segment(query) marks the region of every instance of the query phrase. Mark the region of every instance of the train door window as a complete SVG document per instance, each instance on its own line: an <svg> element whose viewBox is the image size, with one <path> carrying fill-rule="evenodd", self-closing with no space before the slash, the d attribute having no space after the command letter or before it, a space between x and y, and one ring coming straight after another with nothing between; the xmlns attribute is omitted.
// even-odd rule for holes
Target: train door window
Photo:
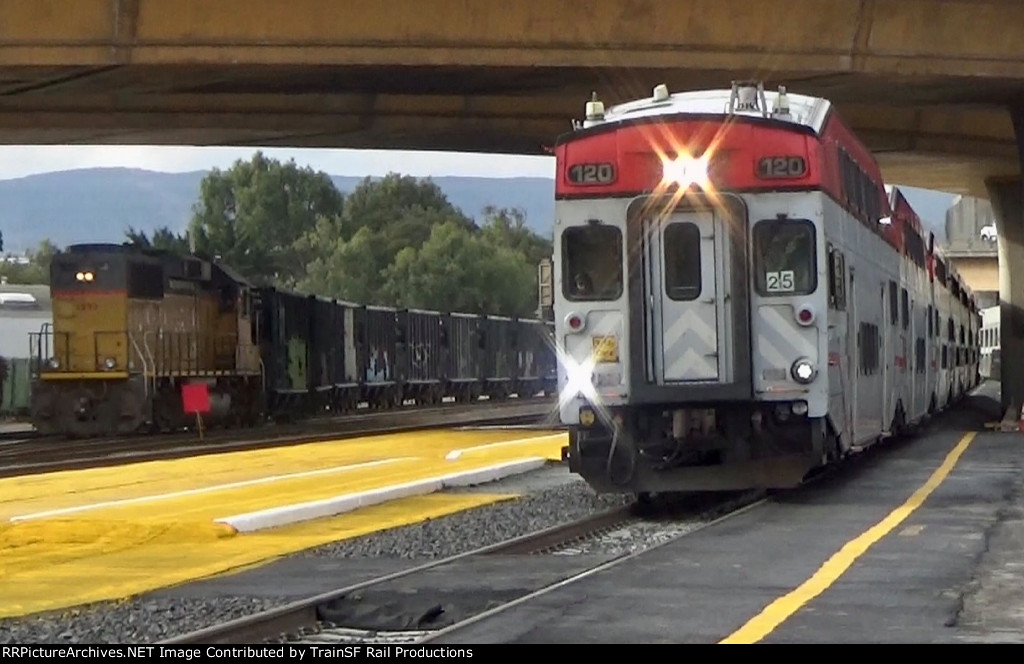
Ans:
<svg viewBox="0 0 1024 664"><path fill-rule="evenodd" d="M890 321L893 326L897 324L899 315L898 284L894 281L889 281L889 299Z"/></svg>
<svg viewBox="0 0 1024 664"><path fill-rule="evenodd" d="M949 318L947 321L947 341L954 342L956 338L955 335L955 325L953 319Z"/></svg>
<svg viewBox="0 0 1024 664"><path fill-rule="evenodd" d="M917 337L915 345L915 367L916 373L925 373L926 351L926 345L924 337Z"/></svg>
<svg viewBox="0 0 1024 664"><path fill-rule="evenodd" d="M948 346L945 344L942 345L941 360L941 369L948 369Z"/></svg>
<svg viewBox="0 0 1024 664"><path fill-rule="evenodd" d="M833 308L841 311L846 309L845 268L845 257L839 250L830 245L828 251L829 259L830 303Z"/></svg>
<svg viewBox="0 0 1024 664"><path fill-rule="evenodd" d="M910 315L909 306L909 295L907 290L904 287L901 291L901 302L902 324L902 329L907 329L909 326L909 319Z"/></svg>
<svg viewBox="0 0 1024 664"><path fill-rule="evenodd" d="M879 335L877 326L869 323L861 323L859 335L860 345L859 351L860 367L861 374L868 375L876 373L879 363Z"/></svg>
<svg viewBox="0 0 1024 664"><path fill-rule="evenodd" d="M926 313L927 321L927 333L929 338L933 337L934 333L933 320L933 316L932 312L934 310L930 304L927 308L927 315Z"/></svg>
<svg viewBox="0 0 1024 664"><path fill-rule="evenodd" d="M965 343L965 329L962 323L959 327L959 342L961 345Z"/></svg>
<svg viewBox="0 0 1024 664"><path fill-rule="evenodd" d="M760 221L753 227L755 286L761 296L781 296L806 295L814 292L817 288L816 228L810 221L802 219L779 218Z"/></svg>
<svg viewBox="0 0 1024 664"><path fill-rule="evenodd" d="M692 223L672 223L665 228L664 239L665 292L670 299L678 301L688 301L696 299L702 291L700 244L701 240L699 227Z"/></svg>
<svg viewBox="0 0 1024 664"><path fill-rule="evenodd" d="M584 226L571 227L565 230L562 237L563 266L563 290L566 298L575 301L598 300L614 300L619 298L623 291L622 257L623 251L622 233L617 227L595 223Z"/></svg>

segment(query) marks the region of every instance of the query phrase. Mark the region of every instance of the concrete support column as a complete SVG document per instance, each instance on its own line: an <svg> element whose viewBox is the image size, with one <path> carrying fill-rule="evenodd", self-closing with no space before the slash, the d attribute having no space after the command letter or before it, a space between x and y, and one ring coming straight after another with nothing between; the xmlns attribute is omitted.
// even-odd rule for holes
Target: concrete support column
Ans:
<svg viewBox="0 0 1024 664"><path fill-rule="evenodd" d="M1020 177L1010 180L987 180L986 184L995 215L999 239L998 249L999 273L1001 380L1002 405L1005 413L1004 419L1015 421L1019 418L1021 405L1024 401L1024 181Z"/></svg>
<svg viewBox="0 0 1024 664"><path fill-rule="evenodd" d="M1004 422L1018 420L1024 399L1024 179L1019 176L1013 178L991 179L985 182L995 215L999 241L998 247L1000 306L1001 397L1004 410ZM1024 173L1024 106L1010 109L1016 137L1020 165Z"/></svg>

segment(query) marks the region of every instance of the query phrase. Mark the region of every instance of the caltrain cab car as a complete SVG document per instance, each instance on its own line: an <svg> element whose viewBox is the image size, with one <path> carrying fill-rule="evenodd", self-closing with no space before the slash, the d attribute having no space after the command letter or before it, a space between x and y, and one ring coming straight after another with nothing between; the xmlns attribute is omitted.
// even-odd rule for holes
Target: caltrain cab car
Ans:
<svg viewBox="0 0 1024 664"><path fill-rule="evenodd" d="M758 82L736 82L728 89L675 93L659 85L650 97L606 108L596 97L586 104L585 119L556 141L556 211L552 283L561 421L569 427L568 466L601 492L650 493L796 486L813 470L913 428L966 393L974 337L968 333L972 300L900 191L885 187L878 165L826 99L767 90Z"/></svg>
<svg viewBox="0 0 1024 664"><path fill-rule="evenodd" d="M261 368L258 348L253 344L254 324L247 283L224 266L202 260L142 249L134 245L80 244L54 256L51 267L52 324L29 336L36 366L32 394L32 421L40 432L83 436L174 428L196 422L194 414L185 413L180 389L185 383L207 383L211 407L205 417L211 425L223 421L254 422L261 410Z"/></svg>

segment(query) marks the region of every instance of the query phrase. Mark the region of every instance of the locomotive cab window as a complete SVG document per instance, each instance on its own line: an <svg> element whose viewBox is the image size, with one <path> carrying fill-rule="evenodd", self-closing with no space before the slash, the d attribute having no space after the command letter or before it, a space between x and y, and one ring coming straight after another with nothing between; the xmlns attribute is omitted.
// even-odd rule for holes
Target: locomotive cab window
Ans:
<svg viewBox="0 0 1024 664"><path fill-rule="evenodd" d="M672 223L665 228L664 239L665 290L669 298L678 301L687 301L696 299L701 294L702 284L701 278L700 229L692 223Z"/></svg>
<svg viewBox="0 0 1024 664"><path fill-rule="evenodd" d="M779 218L759 221L753 229L755 285L759 294L763 296L806 295L815 291L817 287L816 230L810 220Z"/></svg>
<svg viewBox="0 0 1024 664"><path fill-rule="evenodd" d="M623 289L622 258L623 246L621 230L613 226L594 224L586 226L573 227L565 230L562 237L563 266L563 291L566 298L573 301L594 300L615 300L621 296Z"/></svg>
<svg viewBox="0 0 1024 664"><path fill-rule="evenodd" d="M51 287L61 290L123 290L125 286L125 268L123 260L113 260L102 256L91 260L84 261L75 257L71 258L57 257L51 265Z"/></svg>

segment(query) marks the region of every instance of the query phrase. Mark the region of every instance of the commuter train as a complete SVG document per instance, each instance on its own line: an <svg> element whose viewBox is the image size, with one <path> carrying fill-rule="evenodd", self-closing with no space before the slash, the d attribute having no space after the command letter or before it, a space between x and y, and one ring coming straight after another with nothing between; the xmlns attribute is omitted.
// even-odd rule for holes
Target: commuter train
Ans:
<svg viewBox="0 0 1024 664"><path fill-rule="evenodd" d="M54 257L51 267L53 322L29 337L35 365L30 417L40 433L79 436L171 430L197 423L194 411L200 408L205 426L250 426L271 418L277 420L349 411L364 403L374 408L395 408L411 400L418 404L436 404L449 397L464 403L485 395L492 399L541 395L554 390L556 369L549 324L537 320L361 305L253 286L222 263L140 248L134 245L89 244L72 246ZM207 388L196 404L186 397L188 385L206 384Z"/></svg>
<svg viewBox="0 0 1024 664"><path fill-rule="evenodd" d="M596 97L586 105L586 118L556 142L556 218L551 291L559 360L560 420L570 428L569 445L562 451L569 467L600 492L651 494L685 491L795 487L809 472L913 427L964 396L978 381L980 318L975 299L899 190L884 185L876 162L826 99L766 90L760 82L734 82L730 89L671 94L662 84L648 97L606 109Z"/></svg>
<svg viewBox="0 0 1024 664"><path fill-rule="evenodd" d="M993 306L981 310L980 349L980 362L979 371L982 379L1000 380L1001 375L1000 312L1000 306Z"/></svg>

